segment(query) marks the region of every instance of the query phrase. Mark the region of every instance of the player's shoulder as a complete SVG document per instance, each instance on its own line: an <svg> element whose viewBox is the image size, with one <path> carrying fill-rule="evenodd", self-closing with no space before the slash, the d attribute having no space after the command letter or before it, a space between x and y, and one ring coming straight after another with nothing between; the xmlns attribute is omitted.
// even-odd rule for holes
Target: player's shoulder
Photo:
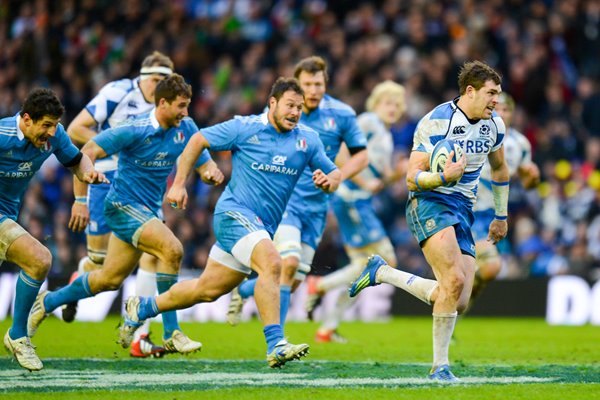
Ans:
<svg viewBox="0 0 600 400"><path fill-rule="evenodd" d="M517 130L513 128L510 128L510 137L512 137L516 141L520 143L525 143L530 144L529 140L527 138L524 134Z"/></svg>
<svg viewBox="0 0 600 400"><path fill-rule="evenodd" d="M358 115L357 120L358 125L364 130L375 130L384 126L380 118L373 112L365 112Z"/></svg>
<svg viewBox="0 0 600 400"><path fill-rule="evenodd" d="M100 94L113 101L119 101L123 98L129 93L136 89L137 85L135 83L132 79L126 78L114 81L108 83L102 87L99 93Z"/></svg>
<svg viewBox="0 0 600 400"><path fill-rule="evenodd" d="M501 134L505 134L506 132L506 127L504 122L497 112L493 110L492 115L492 119L491 117L492 125L497 128L497 133Z"/></svg>
<svg viewBox="0 0 600 400"><path fill-rule="evenodd" d="M17 129L16 116L13 116L0 119L0 138L5 142L10 139L17 136Z"/></svg>
<svg viewBox="0 0 600 400"><path fill-rule="evenodd" d="M437 106L423 117L421 119L418 124L416 129L418 133L434 134L438 135L446 132L451 122L453 116L456 111L456 105L451 101L444 103Z"/></svg>
<svg viewBox="0 0 600 400"><path fill-rule="evenodd" d="M452 101L448 101L437 106L427 114L425 115L424 119L429 120L444 120L448 121L451 119L457 108L456 104Z"/></svg>
<svg viewBox="0 0 600 400"><path fill-rule="evenodd" d="M296 136L298 140L304 140L309 148L310 147L319 146L321 143L318 132L309 126L302 123L299 123L294 130L296 132Z"/></svg>
<svg viewBox="0 0 600 400"><path fill-rule="evenodd" d="M328 111L336 114L339 116L350 116L355 117L356 113L352 107L345 103L327 94L325 94L319 105L319 109L323 111Z"/></svg>
<svg viewBox="0 0 600 400"><path fill-rule="evenodd" d="M263 125L267 125L268 121L267 114L263 113L264 114L250 115L235 115L232 120L237 122L242 125L256 125L254 124Z"/></svg>

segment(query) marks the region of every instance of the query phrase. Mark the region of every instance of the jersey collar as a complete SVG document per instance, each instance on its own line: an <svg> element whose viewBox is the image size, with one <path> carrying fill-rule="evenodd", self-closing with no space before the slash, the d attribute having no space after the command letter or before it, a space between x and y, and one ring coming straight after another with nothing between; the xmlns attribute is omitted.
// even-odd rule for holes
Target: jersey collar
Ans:
<svg viewBox="0 0 600 400"><path fill-rule="evenodd" d="M19 140L23 140L24 138L24 134L21 130L19 126L21 118L19 114L17 112L16 119L16 124L17 136Z"/></svg>
<svg viewBox="0 0 600 400"><path fill-rule="evenodd" d="M157 108L153 108L150 112L149 117L152 125L154 129L156 129L160 128L160 125L155 115L156 109Z"/></svg>

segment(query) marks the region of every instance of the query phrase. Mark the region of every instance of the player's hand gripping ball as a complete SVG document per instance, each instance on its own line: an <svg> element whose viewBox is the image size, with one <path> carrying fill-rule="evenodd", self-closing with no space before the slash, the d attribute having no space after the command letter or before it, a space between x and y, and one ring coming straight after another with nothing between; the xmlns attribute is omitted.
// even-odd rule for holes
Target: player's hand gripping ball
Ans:
<svg viewBox="0 0 600 400"><path fill-rule="evenodd" d="M462 149L458 143L451 139L443 139L436 144L430 156L430 171L436 173L443 173L448 159L452 151L454 151L452 162L456 162L461 159L463 153ZM447 183L445 186L450 187L456 185L457 181Z"/></svg>

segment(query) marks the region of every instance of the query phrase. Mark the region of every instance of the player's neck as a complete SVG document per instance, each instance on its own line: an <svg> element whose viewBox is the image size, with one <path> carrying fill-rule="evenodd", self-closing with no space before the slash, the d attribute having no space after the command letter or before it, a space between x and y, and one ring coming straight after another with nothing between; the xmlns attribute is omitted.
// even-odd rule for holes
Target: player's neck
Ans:
<svg viewBox="0 0 600 400"><path fill-rule="evenodd" d="M475 113L471 110L471 105L466 97L460 95L459 100L455 102L456 106L460 109L467 118L471 124L477 123L481 118L474 117Z"/></svg>
<svg viewBox="0 0 600 400"><path fill-rule="evenodd" d="M154 104L154 99L148 92L150 91L148 87L145 84L144 80L141 80L139 83L140 90L142 94L145 101L150 104Z"/></svg>

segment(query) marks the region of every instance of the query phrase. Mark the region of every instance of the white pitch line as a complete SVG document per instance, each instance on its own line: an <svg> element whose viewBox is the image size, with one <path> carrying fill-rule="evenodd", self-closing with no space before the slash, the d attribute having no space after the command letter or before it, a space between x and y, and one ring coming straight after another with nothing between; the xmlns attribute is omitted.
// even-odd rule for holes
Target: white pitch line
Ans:
<svg viewBox="0 0 600 400"><path fill-rule="evenodd" d="M330 387L369 386L420 386L436 384L425 378L408 377L398 378L314 378L309 374L301 374L293 373L284 375L260 373L203 373L181 374L134 373L103 371L98 372L88 371L49 371L32 374L14 371L0 371L0 390L7 391L12 391L16 389L65 388L100 389L123 388L170 387L177 385L214 387L233 386L253 386L257 387L277 385L303 387ZM465 377L461 378L463 384L512 384L535 383L548 383L558 380L552 377L544 378L525 376L515 377Z"/></svg>

